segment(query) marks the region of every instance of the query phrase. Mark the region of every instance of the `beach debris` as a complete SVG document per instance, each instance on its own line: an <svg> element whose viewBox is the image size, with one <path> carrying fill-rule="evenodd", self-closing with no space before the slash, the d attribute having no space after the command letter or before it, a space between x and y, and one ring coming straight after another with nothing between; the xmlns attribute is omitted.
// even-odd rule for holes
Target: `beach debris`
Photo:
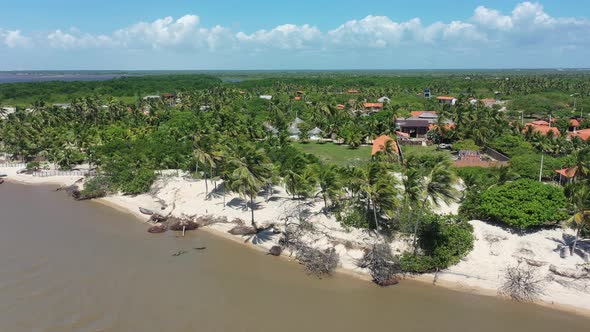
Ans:
<svg viewBox="0 0 590 332"><path fill-rule="evenodd" d="M164 225L155 225L157 226L153 226L149 228L148 227L148 232L151 233L155 234L158 233L162 233L167 231L167 227Z"/></svg>
<svg viewBox="0 0 590 332"><path fill-rule="evenodd" d="M4 179L2 178L0 178L0 184L3 184L4 183Z"/></svg>
<svg viewBox="0 0 590 332"><path fill-rule="evenodd" d="M167 223L169 229L175 231L186 231L195 230L199 228L200 224L192 220L187 219L183 218L172 217L168 218Z"/></svg>
<svg viewBox="0 0 590 332"><path fill-rule="evenodd" d="M519 263L524 262L530 266L539 267L543 266L547 264L547 262L540 261L520 256L517 256L513 255Z"/></svg>
<svg viewBox="0 0 590 332"><path fill-rule="evenodd" d="M165 222L168 220L168 217L160 215L161 214L153 213L150 218L151 221L156 223L160 223Z"/></svg>
<svg viewBox="0 0 590 332"><path fill-rule="evenodd" d="M196 223L197 223L201 226L207 226L219 223L228 223L228 218L224 216L218 217L213 216L209 215L205 215L197 218L196 219Z"/></svg>
<svg viewBox="0 0 590 332"><path fill-rule="evenodd" d="M245 236L246 235L253 235L257 233L257 231L254 227L250 226L242 225L237 225L227 232L233 235L241 235Z"/></svg>
<svg viewBox="0 0 590 332"><path fill-rule="evenodd" d="M398 259L392 255L390 246L386 243L378 243L365 250L363 257L357 262L357 267L369 269L374 282L378 285L383 287L398 284L399 280L398 276L401 271Z"/></svg>
<svg viewBox="0 0 590 332"><path fill-rule="evenodd" d="M328 248L322 251L318 249L307 246L301 246L296 253L296 258L306 269L309 273L318 277L329 276L334 272L339 263L339 256L333 247Z"/></svg>
<svg viewBox="0 0 590 332"><path fill-rule="evenodd" d="M140 207L139 208L140 213L151 216L155 214L154 213L152 210Z"/></svg>
<svg viewBox="0 0 590 332"><path fill-rule="evenodd" d="M273 256L280 256L282 252L282 247L278 246L274 246L272 247L271 247L268 254L272 255Z"/></svg>
<svg viewBox="0 0 590 332"><path fill-rule="evenodd" d="M508 266L505 271L504 280L498 291L499 294L507 296L516 301L521 302L534 302L543 292L544 279L540 278L537 272L537 268L529 265L523 265L519 263L515 266Z"/></svg>
<svg viewBox="0 0 590 332"><path fill-rule="evenodd" d="M200 250L198 251L203 250L207 249L207 247L206 247L195 247L192 249L196 250Z"/></svg>
<svg viewBox="0 0 590 332"><path fill-rule="evenodd" d="M180 250L172 254L172 256L177 257L181 255L183 255L187 253L188 252L184 250Z"/></svg>
<svg viewBox="0 0 590 332"><path fill-rule="evenodd" d="M590 273L587 271L581 270L583 271L570 269L560 268L554 265L550 265L549 267L549 271L559 276L572 279L590 279Z"/></svg>

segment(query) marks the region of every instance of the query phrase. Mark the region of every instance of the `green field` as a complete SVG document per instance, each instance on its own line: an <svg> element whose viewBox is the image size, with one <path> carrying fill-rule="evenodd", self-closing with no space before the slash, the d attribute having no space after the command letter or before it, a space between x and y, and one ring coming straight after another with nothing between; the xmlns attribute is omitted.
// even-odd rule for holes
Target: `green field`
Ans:
<svg viewBox="0 0 590 332"><path fill-rule="evenodd" d="M371 147L367 146L362 146L356 149L352 149L345 145L341 145L332 143L309 143L305 144L298 142L294 142L293 145L307 153L312 154L320 158L323 162L336 164L340 166L357 165L361 165L370 161L371 157Z"/></svg>

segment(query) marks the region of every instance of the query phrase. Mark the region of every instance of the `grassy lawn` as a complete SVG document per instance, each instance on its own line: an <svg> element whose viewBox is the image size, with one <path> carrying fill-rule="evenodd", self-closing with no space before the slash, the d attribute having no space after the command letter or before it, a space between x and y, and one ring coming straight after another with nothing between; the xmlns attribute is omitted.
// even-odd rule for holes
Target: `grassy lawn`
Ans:
<svg viewBox="0 0 590 332"><path fill-rule="evenodd" d="M335 164L341 166L353 166L367 164L371 159L371 152L372 148L369 146L362 146L357 149L351 149L345 145L340 145L328 142L323 144L312 142L305 144L298 142L293 142L292 144L303 151L314 155L320 158L323 162ZM447 150L437 151L435 145L426 147L420 146L402 146L403 152L406 157L413 155L419 156L425 154L445 154L451 157L451 152Z"/></svg>
<svg viewBox="0 0 590 332"><path fill-rule="evenodd" d="M340 145L328 142L323 144L314 143L314 142L303 144L299 142L293 142L293 145L307 153L312 154L320 158L323 162L336 164L340 166L357 165L361 165L369 162L371 158L371 147L367 146L362 146L356 149L351 149L345 145Z"/></svg>

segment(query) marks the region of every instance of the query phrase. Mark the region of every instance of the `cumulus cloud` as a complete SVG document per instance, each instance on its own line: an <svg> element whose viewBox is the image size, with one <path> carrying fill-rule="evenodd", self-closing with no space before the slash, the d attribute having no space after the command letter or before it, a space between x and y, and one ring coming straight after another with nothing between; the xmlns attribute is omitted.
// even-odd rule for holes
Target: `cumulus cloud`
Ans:
<svg viewBox="0 0 590 332"><path fill-rule="evenodd" d="M553 17L546 12L541 4L536 2L521 2L508 14L483 6L476 7L472 16L464 21L459 19L448 22L437 22L426 25L418 18L397 22L386 16L369 15L363 18L347 21L332 29L322 30L315 26L307 24L301 25L285 24L252 32L238 31L222 26L204 27L197 15L186 15L179 18L166 17L149 22L139 22L104 35L82 33L76 29L56 30L41 36L26 37L18 30L0 30L0 42L11 48L26 46L47 47L59 49L98 48L133 49L159 49L176 51L187 50L198 50L208 52L223 50L290 50L295 51L356 49L395 50L410 47L434 47L438 50L447 50L483 47L494 47L541 44L567 48L590 46L590 22L586 19L567 17Z"/></svg>
<svg viewBox="0 0 590 332"><path fill-rule="evenodd" d="M0 29L0 39L7 47L11 48L24 47L28 47L30 42L28 37L23 36L20 30L4 30Z"/></svg>

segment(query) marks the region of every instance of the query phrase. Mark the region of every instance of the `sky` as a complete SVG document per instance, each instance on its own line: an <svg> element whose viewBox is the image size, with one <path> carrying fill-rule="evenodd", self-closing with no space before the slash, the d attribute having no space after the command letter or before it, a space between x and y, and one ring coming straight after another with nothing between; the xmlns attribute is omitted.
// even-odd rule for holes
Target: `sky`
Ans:
<svg viewBox="0 0 590 332"><path fill-rule="evenodd" d="M540 2L497 0L432 0L410 1L382 0L296 1L260 0L116 0L0 0L0 70L198 70L361 69L546 68L590 68L590 0L544 0Z"/></svg>

